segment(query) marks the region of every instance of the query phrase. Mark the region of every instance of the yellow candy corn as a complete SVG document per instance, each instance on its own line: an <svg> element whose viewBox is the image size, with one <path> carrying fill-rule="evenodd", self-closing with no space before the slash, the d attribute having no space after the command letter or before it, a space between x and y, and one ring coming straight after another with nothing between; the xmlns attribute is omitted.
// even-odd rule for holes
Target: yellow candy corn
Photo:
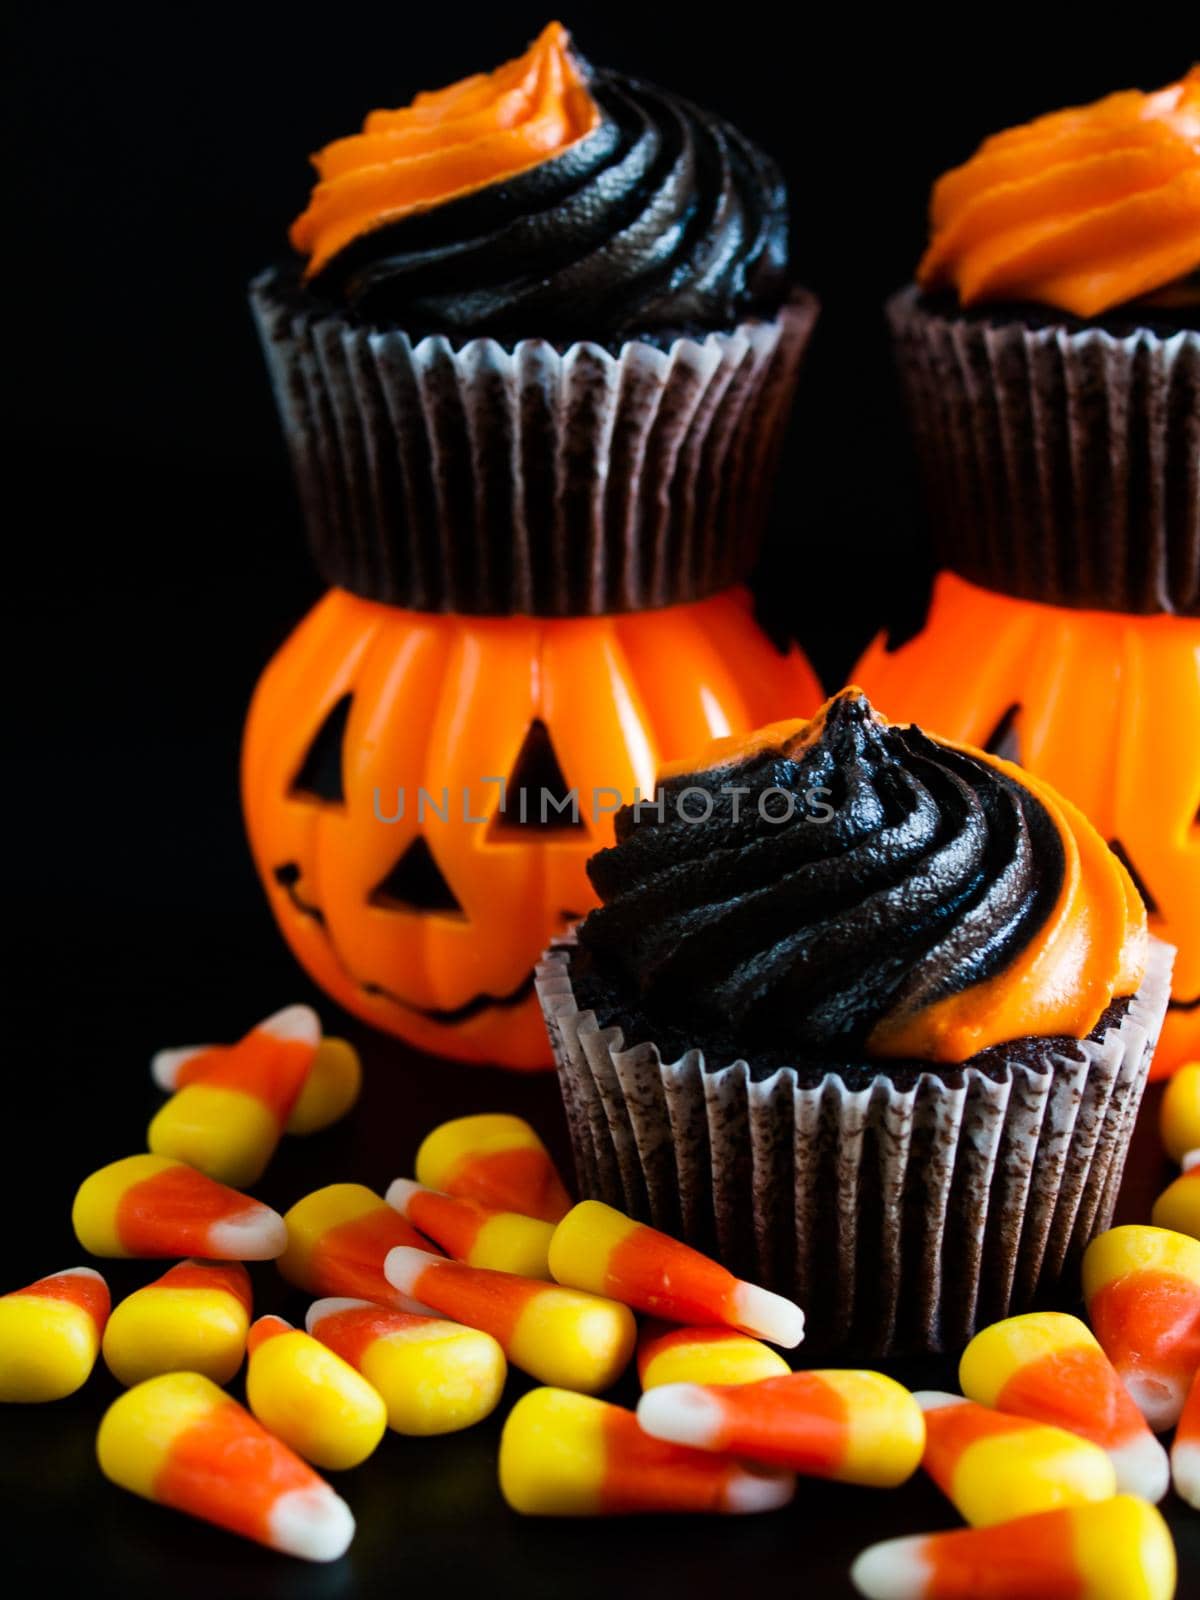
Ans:
<svg viewBox="0 0 1200 1600"><path fill-rule="evenodd" d="M641 1431L632 1412L591 1397L547 1386L530 1392L517 1402L506 1421L500 1444L499 1471L501 1491L512 1510L529 1515L601 1516L648 1512L691 1512L740 1514L773 1510L791 1501L796 1483L791 1473L756 1469L731 1460L655 1439Z"/></svg>
<svg viewBox="0 0 1200 1600"><path fill-rule="evenodd" d="M176 1372L153 1378L129 1390L112 1404L101 1423L97 1439L97 1458L106 1477L130 1492L205 1520L284 1553L321 1563L338 1559L350 1545L355 1523L347 1505L288 1446L265 1430L243 1407L201 1374Z"/></svg>
<svg viewBox="0 0 1200 1600"><path fill-rule="evenodd" d="M0 1298L0 1401L30 1403L57 1400L75 1392L85 1383L94 1366L110 1304L109 1290L100 1274L88 1266L58 1272Z"/></svg>
<svg viewBox="0 0 1200 1600"><path fill-rule="evenodd" d="M426 1436L461 1431L488 1416L499 1401L508 1371L504 1354L496 1340L484 1332L444 1320L396 1311L358 1299L328 1298L313 1303L305 1320L310 1334L358 1371L384 1399L389 1427L403 1435Z"/></svg>
<svg viewBox="0 0 1200 1600"><path fill-rule="evenodd" d="M1200 1239L1200 1164L1193 1164L1171 1183L1155 1202L1151 1215L1152 1223L1157 1227L1188 1235L1195 1239Z"/></svg>
<svg viewBox="0 0 1200 1600"><path fill-rule="evenodd" d="M250 1329L246 1391L249 1408L264 1426L305 1459L329 1471L355 1467L368 1458L380 1442L387 1424L387 1411L381 1395L361 1374L324 1344L278 1317L265 1315Z"/></svg>
<svg viewBox="0 0 1200 1600"><path fill-rule="evenodd" d="M749 1336L726 1327L710 1326L676 1327L653 1321L645 1323L638 1342L637 1369L643 1390L671 1383L720 1384L740 1384L788 1374L788 1364L776 1351Z"/></svg>
<svg viewBox="0 0 1200 1600"><path fill-rule="evenodd" d="M1160 1129L1163 1143L1169 1155L1179 1163L1189 1151L1200 1149L1200 1061L1191 1061L1182 1066L1168 1082L1160 1107Z"/></svg>
<svg viewBox="0 0 1200 1600"><path fill-rule="evenodd" d="M103 1356L112 1374L128 1387L165 1372L186 1370L200 1372L219 1384L230 1381L242 1363L252 1307L252 1291L248 1273L242 1264L186 1261L176 1265L156 1281L134 1292L116 1306L104 1331Z"/></svg>
<svg viewBox="0 0 1200 1600"><path fill-rule="evenodd" d="M452 1257L471 1265L542 1279L549 1279L548 1249L555 1230L553 1224L514 1212L498 1210L473 1200L437 1193L409 1180L398 1178L388 1187L387 1203Z"/></svg>
<svg viewBox="0 0 1200 1600"><path fill-rule="evenodd" d="M557 1223L572 1205L546 1148L531 1126L522 1118L508 1114L481 1114L452 1120L434 1129L419 1147L415 1164L417 1180L425 1187L451 1195L479 1200L486 1205Z"/></svg>
<svg viewBox="0 0 1200 1600"><path fill-rule="evenodd" d="M362 1070L358 1053L352 1044L338 1037L324 1037L319 1044L309 1075L288 1119L285 1130L288 1134L305 1136L323 1130L347 1115L357 1101L361 1090Z"/></svg>

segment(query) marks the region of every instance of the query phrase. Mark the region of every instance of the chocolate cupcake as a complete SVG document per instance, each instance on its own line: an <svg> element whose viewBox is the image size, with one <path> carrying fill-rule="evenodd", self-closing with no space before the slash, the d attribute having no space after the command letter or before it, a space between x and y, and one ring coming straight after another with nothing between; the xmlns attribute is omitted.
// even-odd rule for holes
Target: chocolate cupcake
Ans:
<svg viewBox="0 0 1200 1600"><path fill-rule="evenodd" d="M553 616L619 612L704 598L740 581L755 562L772 468L816 302L788 283L786 191L775 165L731 126L670 93L588 65L553 22L518 61L366 118L362 132L329 145L314 158L320 178L290 237L302 261L268 270L253 285L253 300L295 466L314 554L327 581L365 597L416 610Z"/></svg>
<svg viewBox="0 0 1200 1600"><path fill-rule="evenodd" d="M582 1190L718 1254L733 1270L801 1301L814 1345L871 1353L956 1347L978 1326L1027 1306L1071 1269L1090 1237L1109 1223L1133 1123L1168 996L1172 950L1147 936L1145 912L1125 868L1081 814L1042 782L1003 760L880 719L857 689L844 690L808 722L775 724L744 740L717 741L697 762L667 771L653 800L618 813L615 846L594 856L588 870L602 903L539 968L538 989L556 1055Z"/></svg>
<svg viewBox="0 0 1200 1600"><path fill-rule="evenodd" d="M888 308L924 475L938 563L984 588L1048 604L1139 614L1200 615L1200 67L1152 95L1128 90L1083 107L1059 111L986 139L967 163L943 175L932 192L930 244L917 270L917 284L895 296Z"/></svg>

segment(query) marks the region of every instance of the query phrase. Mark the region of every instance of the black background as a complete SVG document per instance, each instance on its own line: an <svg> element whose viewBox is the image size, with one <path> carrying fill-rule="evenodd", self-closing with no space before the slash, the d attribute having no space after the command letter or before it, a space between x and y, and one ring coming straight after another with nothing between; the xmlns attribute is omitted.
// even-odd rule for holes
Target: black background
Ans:
<svg viewBox="0 0 1200 1600"><path fill-rule="evenodd" d="M3 184L12 285L3 308L8 503L4 597L9 666L4 884L7 964L0 1184L5 1288L78 1260L68 1221L70 1193L87 1170L138 1147L154 1101L145 1076L150 1050L165 1043L235 1036L262 1013L312 993L278 940L254 879L237 815L238 728L257 672L321 590L309 561L243 295L246 278L278 253L309 188L305 153L356 127L364 112L513 56L547 19L540 6L333 5L25 6L10 22L9 128ZM762 590L773 622L797 633L834 686L877 625L918 617L927 576L879 307L920 254L929 182L992 129L1132 83L1148 89L1184 71L1195 43L1180 6L1113 26L1045 7L977 13L742 5L578 4L562 15L589 56L680 90L735 120L778 157L791 183L795 272L824 302L785 463ZM844 1595L849 1557L870 1539L954 1520L926 1484L889 1497L802 1485L799 1510L756 1522L578 1529L519 1522L502 1511L494 1486L495 1428L420 1446L394 1440L345 1485L361 1524L350 1561L309 1572L140 1505L101 1483L91 1455L100 1402L115 1390L105 1374L62 1406L0 1411L0 1502L6 1567L25 1584L77 1581L95 1592L336 1596L469 1581L482 1593L540 1596L727 1592L740 1581L807 1596ZM350 1030L369 1052L369 1093L351 1125L284 1151L263 1192L281 1204L322 1182L353 1176L379 1186L408 1167L419 1136L440 1116L503 1105L525 1110L561 1151L562 1126L552 1084L421 1062L339 1018L326 1002L326 1022ZM1165 1169L1144 1125L1126 1211L1141 1217ZM1180 1513L1193 1576L1179 1592L1200 1592L1200 1540ZM259 1271L263 1303L298 1309ZM132 1266L110 1275L121 1292L149 1276Z"/></svg>

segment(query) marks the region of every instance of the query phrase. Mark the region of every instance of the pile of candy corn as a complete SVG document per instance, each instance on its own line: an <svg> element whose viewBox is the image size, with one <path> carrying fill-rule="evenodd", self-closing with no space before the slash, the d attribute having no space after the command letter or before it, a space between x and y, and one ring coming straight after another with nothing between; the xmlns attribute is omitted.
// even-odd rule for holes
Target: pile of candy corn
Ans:
<svg viewBox="0 0 1200 1600"><path fill-rule="evenodd" d="M504 1421L499 1454L499 1490L514 1512L582 1517L643 1512L763 1513L789 1503L799 1475L888 1489L923 1469L965 1520L963 1530L886 1541L862 1552L850 1578L867 1600L1171 1600L1176 1582L1173 1542L1155 1504L1169 1488L1200 1509L1200 1062L1175 1077L1163 1101L1163 1143L1185 1170L1154 1206L1153 1226L1114 1227L1091 1242L1082 1265L1088 1323L1058 1311L1018 1315L980 1331L961 1355L958 1393L911 1392L879 1371L793 1370L781 1354L803 1340L802 1309L597 1200L573 1204L537 1134L521 1118L500 1114L464 1117L434 1129L418 1150L415 1179L396 1178L383 1198L355 1182L334 1183L302 1197L283 1217L239 1189L260 1179L282 1137L326 1128L356 1102L361 1069L350 1045L324 1036L313 1011L296 1005L267 1019L236 1044L160 1052L151 1070L170 1096L149 1125L147 1147L88 1176L71 1213L79 1243L94 1256L175 1261L112 1309L107 1284L92 1266L73 1267L0 1298L0 1401L49 1402L78 1390L100 1357L127 1391L107 1409L96 1442L101 1470L117 1485L295 1556L322 1562L340 1558L355 1534L352 1511L320 1475L360 1465L390 1429L414 1437L455 1432L485 1419L501 1401L510 1364L535 1380ZM254 1311L248 1262L269 1261L312 1300L303 1328ZM602 1399L634 1361L642 1392L635 1411ZM224 1390L245 1365L245 1406ZM1175 1429L1170 1457L1155 1435Z"/></svg>

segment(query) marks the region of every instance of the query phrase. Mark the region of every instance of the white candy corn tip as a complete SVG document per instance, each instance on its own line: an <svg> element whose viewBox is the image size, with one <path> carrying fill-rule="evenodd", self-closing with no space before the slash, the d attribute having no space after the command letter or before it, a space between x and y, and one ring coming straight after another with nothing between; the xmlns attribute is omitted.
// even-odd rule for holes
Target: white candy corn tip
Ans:
<svg viewBox="0 0 1200 1600"><path fill-rule="evenodd" d="M1150 1434L1143 1434L1107 1451L1115 1468L1118 1492L1137 1496L1151 1503L1158 1503L1166 1493L1171 1479L1171 1462L1162 1444Z"/></svg>
<svg viewBox="0 0 1200 1600"><path fill-rule="evenodd" d="M385 1195L386 1203L402 1215L406 1214L407 1205L413 1196L422 1192L426 1192L424 1186L413 1180L397 1177L389 1186Z"/></svg>
<svg viewBox="0 0 1200 1600"><path fill-rule="evenodd" d="M643 1431L655 1438L703 1449L717 1449L722 1427L722 1410L719 1400L699 1385L690 1383L675 1383L658 1386L643 1394L637 1406L637 1420Z"/></svg>
<svg viewBox="0 0 1200 1600"><path fill-rule="evenodd" d="M321 1023L315 1011L307 1005L296 1004L281 1009L257 1025L255 1031L265 1033L280 1042L297 1042L311 1045L315 1048L321 1041Z"/></svg>
<svg viewBox="0 0 1200 1600"><path fill-rule="evenodd" d="M1178 1420L1187 1397L1188 1383L1186 1379L1142 1374L1122 1375L1122 1382L1153 1433L1163 1433L1174 1427Z"/></svg>
<svg viewBox="0 0 1200 1600"><path fill-rule="evenodd" d="M932 1575L923 1551L926 1540L925 1536L919 1535L888 1540L870 1547L859 1555L850 1570L850 1578L858 1592L869 1600L918 1600L925 1594Z"/></svg>
<svg viewBox="0 0 1200 1600"><path fill-rule="evenodd" d="M309 1307L305 1316L305 1330L311 1334L319 1323L329 1317L349 1311L374 1308L374 1303L363 1299L340 1297L326 1297L314 1301Z"/></svg>
<svg viewBox="0 0 1200 1600"><path fill-rule="evenodd" d="M80 1277L93 1279L102 1283L105 1281L99 1271L89 1266L76 1266L48 1275L52 1277Z"/></svg>
<svg viewBox="0 0 1200 1600"><path fill-rule="evenodd" d="M162 1090L169 1093L176 1089L180 1071L185 1064L197 1056L206 1052L211 1046L201 1045L163 1049L157 1052L151 1058L150 1068L153 1081Z"/></svg>
<svg viewBox="0 0 1200 1600"><path fill-rule="evenodd" d="M410 1246L397 1246L390 1250L384 1261L384 1274L390 1284L403 1294L410 1295L420 1277L428 1267L445 1261L444 1257Z"/></svg>
<svg viewBox="0 0 1200 1600"><path fill-rule="evenodd" d="M966 1397L948 1392L928 1390L930 1391L915 1391L912 1396L921 1410L925 1412L968 1403Z"/></svg>
<svg viewBox="0 0 1200 1600"><path fill-rule="evenodd" d="M734 1295L734 1313L738 1327L743 1331L781 1347L790 1349L799 1345L804 1337L805 1318L802 1310L793 1302L784 1297L757 1286L743 1282L738 1285Z"/></svg>
<svg viewBox="0 0 1200 1600"><path fill-rule="evenodd" d="M323 1485L289 1491L280 1497L272 1508L269 1521L271 1546L281 1552L314 1562L330 1562L339 1559L347 1551L355 1532L355 1522L349 1507L330 1487Z"/></svg>
<svg viewBox="0 0 1200 1600"><path fill-rule="evenodd" d="M212 1224L209 1229L208 1240L216 1257L232 1260L273 1260L283 1254L288 1242L287 1229L282 1217L271 1209L258 1203L252 1203L243 1210Z"/></svg>
<svg viewBox="0 0 1200 1600"><path fill-rule="evenodd" d="M724 1493L724 1508L726 1512L737 1515L767 1512L778 1509L790 1503L794 1497L796 1482L794 1474L783 1472L755 1471L749 1468L739 1468L732 1473Z"/></svg>
<svg viewBox="0 0 1200 1600"><path fill-rule="evenodd" d="M1176 1443L1171 1452L1171 1474L1176 1493L1187 1504L1195 1509L1200 1509L1200 1444L1188 1441Z"/></svg>
<svg viewBox="0 0 1200 1600"><path fill-rule="evenodd" d="M1182 1156L1181 1167L1183 1172L1189 1172L1200 1165L1200 1147L1187 1152Z"/></svg>

